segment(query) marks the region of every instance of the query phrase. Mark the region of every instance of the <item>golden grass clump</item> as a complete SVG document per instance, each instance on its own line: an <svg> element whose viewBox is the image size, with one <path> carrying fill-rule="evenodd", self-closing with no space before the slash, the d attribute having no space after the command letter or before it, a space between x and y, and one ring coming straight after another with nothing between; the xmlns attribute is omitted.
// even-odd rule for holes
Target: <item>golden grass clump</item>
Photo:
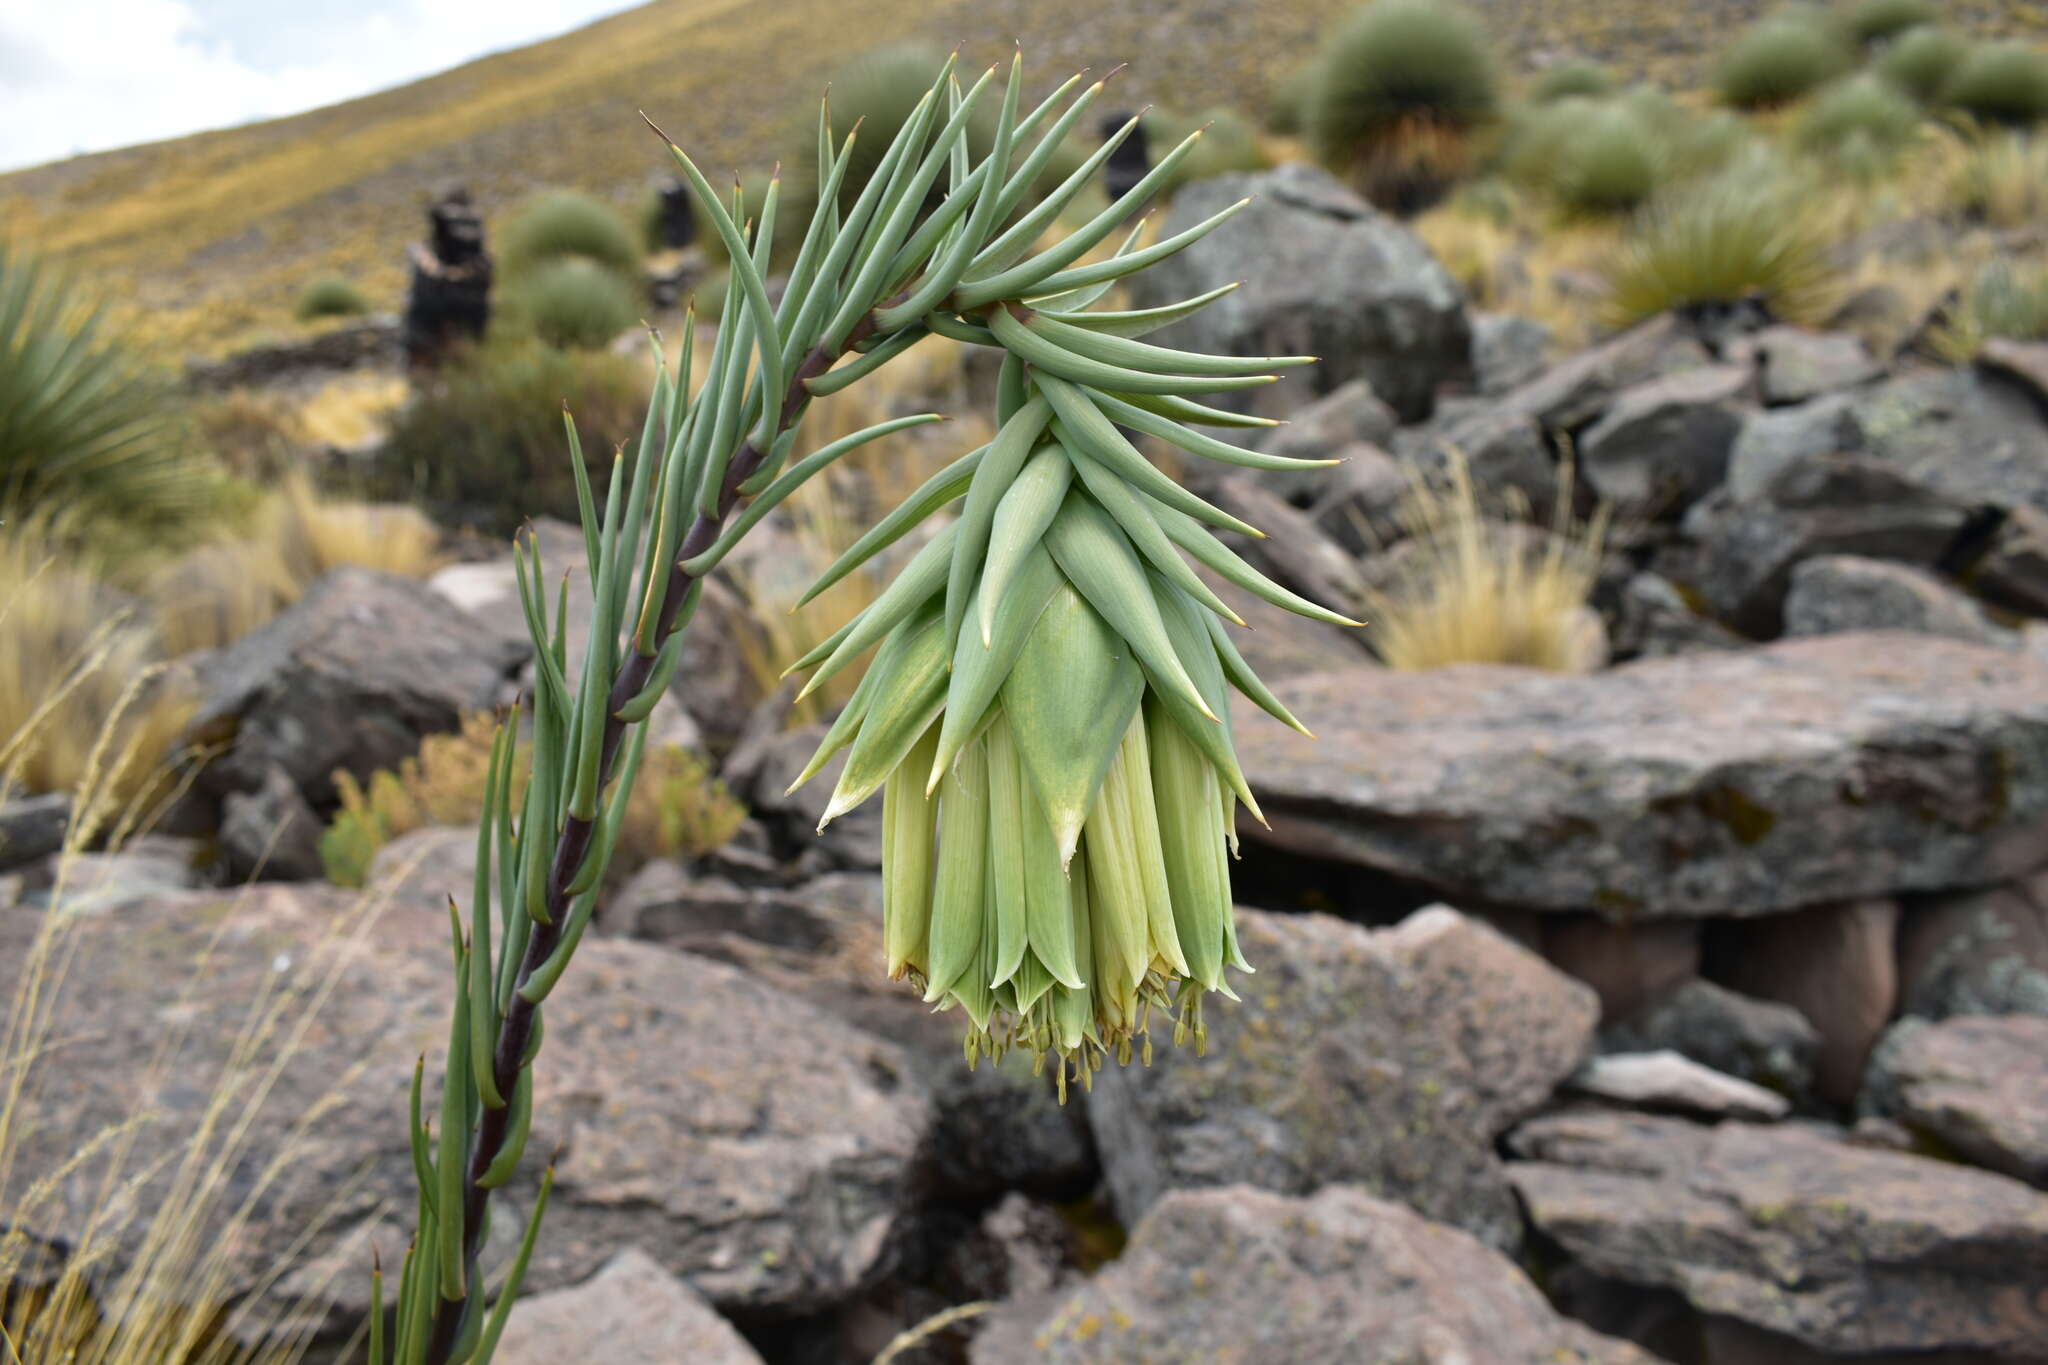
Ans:
<svg viewBox="0 0 2048 1365"><path fill-rule="evenodd" d="M95 1033L79 1031L97 983L74 974L83 934L115 932L100 917L72 911L70 868L86 847L115 848L149 820L151 796L170 776L136 745L130 720L143 695L127 672L133 660L101 645L24 717L0 716L0 766L49 747L43 732L59 721L62 696L120 690L84 763L48 906L0 912L36 918L25 949L6 964L13 988L0 1018L0 1275L0 1360L10 1365L296 1365L319 1325L312 1317L230 1304L245 1227L292 1172L296 1153L327 1109L319 1105L298 1116L282 1151L258 1151L251 1139L256 1117L339 978L343 956L324 974L272 972L229 1040L201 1035L192 1027L201 1009L167 1010L138 1090L146 1097L170 1096L161 1114L150 1097L128 1121L69 1136L77 1145L59 1169L30 1171L30 1151L51 1149L37 1128L42 1095L87 1084ZM334 918L331 947L359 941L377 922L372 912ZM210 947L196 955L184 999L196 1003L207 990ZM162 1126L175 1111L190 1114L189 1125L165 1143ZM83 1215L71 1201L89 1191Z"/></svg>
<svg viewBox="0 0 2048 1365"><path fill-rule="evenodd" d="M418 756L402 761L398 770L378 770L363 784L344 770L333 775L342 805L321 840L321 852L330 881L346 886L363 886L379 849L401 835L433 825L474 825L482 812L484 786L498 721L486 712L467 717L459 731L425 738ZM628 802L619 840L618 870L625 874L657 856L699 857L717 848L733 835L746 815L744 809L710 773L702 758L676 746L650 746Z"/></svg>
<svg viewBox="0 0 2048 1365"><path fill-rule="evenodd" d="M1569 486L1559 497L1559 510L1547 536L1530 536L1524 508L1509 507L1509 520L1491 516L1462 455L1452 451L1442 485L1414 475L1400 518L1410 537L1387 552L1397 567L1393 586L1371 591L1366 610L1371 641L1383 661L1399 671L1421 671L1465 663L1509 664L1562 672L1588 672L1605 663L1604 635L1588 601L1600 564L1608 525L1605 509L1581 525L1571 521Z"/></svg>
<svg viewBox="0 0 2048 1365"><path fill-rule="evenodd" d="M15 787L38 792L79 792L94 785L128 800L146 793L177 745L195 703L184 677L162 670L148 624L140 619L137 606L105 588L79 553L35 524L0 530L0 736L0 795Z"/></svg>
<svg viewBox="0 0 2048 1365"><path fill-rule="evenodd" d="M1667 311L1755 302L1778 321L1816 322L1824 318L1839 285L1825 237L1794 188L1758 167L1728 172L1717 179L1664 198L1646 208L1606 270L1608 318L1623 326Z"/></svg>

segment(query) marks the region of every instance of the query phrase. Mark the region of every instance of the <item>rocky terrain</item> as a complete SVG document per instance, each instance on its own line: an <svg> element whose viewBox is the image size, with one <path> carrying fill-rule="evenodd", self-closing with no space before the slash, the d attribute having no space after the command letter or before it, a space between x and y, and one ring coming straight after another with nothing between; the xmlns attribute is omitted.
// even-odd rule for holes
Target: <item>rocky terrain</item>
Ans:
<svg viewBox="0 0 2048 1365"><path fill-rule="evenodd" d="M1255 611L1246 651L1316 740L1243 709L1238 743L1271 828L1244 823L1241 1003L1212 1010L1207 1056L1166 1046L1062 1108L1028 1067L964 1067L953 1026L879 978L878 811L811 833L825 788L782 794L817 737L738 701L713 602L660 722L674 741L710 747L752 816L732 843L698 863L648 862L612 894L548 1016L533 1152L557 1152L554 1202L501 1360L833 1364L871 1360L899 1330L953 1304L995 1304L897 1355L897 1365L1360 1361L2018 1365L2048 1354L2048 348L1997 342L1960 368L1735 311L1659 318L1570 355L1525 321L1476 313L1415 237L1318 172L1297 166L1183 193L1165 231L1256 189L1258 207L1143 281L1173 299L1249 273L1248 286L1167 341L1246 353L1320 352L1323 365L1260 398L1291 418L1270 448L1346 459L1328 479L1203 489L1273 533L1246 551L1298 591L1360 607L1404 552L1401 497L1461 455L1480 485L1537 510L1617 508L1587 627L1600 667L1564 674L1494 664L1395 672L1349 632ZM399 1256L413 1175L401 1117L416 1058L446 1031L446 900L474 876L469 831L427 829L388 845L363 896L312 881L337 766L363 776L518 690L527 657L506 561L476 561L422 584L344 570L259 633L201 662L203 734L222 750L187 800L192 828L218 827L226 879L203 881L195 843L168 833L57 863L60 802L0 806L0 992L10 993L59 877L81 919L60 1023L95 1082L42 1096L19 1160L85 1218L98 1197L79 1143L138 1114L164 1142L204 1121L205 1096L157 1068L162 1033L175 1026L199 1063L232 1064L247 1001L277 988L325 996L256 1120L251 1152L291 1151L285 1175L261 1183L229 1297L326 1317L322 1342L341 1342L368 1309L369 1248ZM505 1203L523 1214L539 1178L532 1160Z"/></svg>

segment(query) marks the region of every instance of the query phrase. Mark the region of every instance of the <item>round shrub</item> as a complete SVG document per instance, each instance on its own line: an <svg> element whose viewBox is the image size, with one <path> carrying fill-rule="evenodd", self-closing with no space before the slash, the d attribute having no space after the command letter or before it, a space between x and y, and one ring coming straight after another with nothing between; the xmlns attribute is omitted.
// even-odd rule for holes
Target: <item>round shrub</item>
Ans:
<svg viewBox="0 0 2048 1365"><path fill-rule="evenodd" d="M645 310L639 295L615 273L586 258L568 257L543 262L522 273L508 292L508 312L549 346L599 350L635 324Z"/></svg>
<svg viewBox="0 0 2048 1365"><path fill-rule="evenodd" d="M1758 23L1741 34L1721 58L1716 70L1715 87L1723 102L1739 108L1768 108L1798 99L1844 71L1851 63L1850 55L1836 35L1823 24L1799 17L1782 17Z"/></svg>
<svg viewBox="0 0 2048 1365"><path fill-rule="evenodd" d="M1597 97L1611 93L1614 83L1611 74L1604 66L1586 59L1572 59L1548 67L1537 76L1530 87L1529 98L1537 104L1546 104L1570 97Z"/></svg>
<svg viewBox="0 0 2048 1365"><path fill-rule="evenodd" d="M1940 16L1938 7L1929 0L1856 0L1840 12L1839 20L1844 33L1856 43L1867 46L1893 39L1912 29L1937 22Z"/></svg>
<svg viewBox="0 0 2048 1365"><path fill-rule="evenodd" d="M1433 201L1469 163L1469 133L1496 115L1500 80L1496 59L1481 29L1464 11L1428 0L1378 0L1341 23L1320 51L1310 103L1309 134L1318 155L1330 167L1355 175L1375 199L1390 207L1412 211Z"/></svg>
<svg viewBox="0 0 2048 1365"><path fill-rule="evenodd" d="M1516 182L1549 194L1567 212L1595 215L1632 210L1648 200L1663 180L1669 161L1661 132L1630 103L1571 96L1532 109L1516 124L1504 158L1504 168Z"/></svg>
<svg viewBox="0 0 2048 1365"><path fill-rule="evenodd" d="M1951 30L1933 25L1924 25L1906 33L1887 45L1874 61L1873 66L1877 73L1897 88L1924 105L1936 102L1957 70L1969 56L1972 46L1969 40Z"/></svg>
<svg viewBox="0 0 2048 1365"><path fill-rule="evenodd" d="M1271 164L1250 121L1234 110L1218 107L1186 118L1158 108L1146 113L1143 124L1152 158L1157 159L1199 128L1206 131L1161 191L1169 195L1186 184L1233 172L1263 170Z"/></svg>
<svg viewBox="0 0 2048 1365"><path fill-rule="evenodd" d="M946 57L935 48L913 43L878 48L855 57L833 72L827 95L835 137L841 139L858 123L860 127L840 189L841 205L851 205L873 174L894 139L938 77ZM807 106L800 122L801 136L814 141L814 107ZM812 167L812 182L815 186L815 146L805 141L811 152L805 164Z"/></svg>
<svg viewBox="0 0 2048 1365"><path fill-rule="evenodd" d="M1941 93L1949 106L1980 120L2007 126L2027 126L2048 117L2048 54L2018 39L1977 46L1957 67Z"/></svg>
<svg viewBox="0 0 2048 1365"><path fill-rule="evenodd" d="M637 278L641 268L641 250L633 232L613 208L589 195L573 191L557 190L544 193L523 206L498 235L498 253L506 278L515 279L543 263L567 257L580 257L626 278Z"/></svg>
<svg viewBox="0 0 2048 1365"><path fill-rule="evenodd" d="M1824 243L1802 217L1796 195L1760 173L1736 172L1662 200L1646 209L1606 273L1612 320L1623 325L1665 312L1754 302L1773 318L1801 321L1817 313L1833 283Z"/></svg>
<svg viewBox="0 0 2048 1365"><path fill-rule="evenodd" d="M1266 104L1266 127L1274 134L1290 137L1303 135L1307 130L1311 100L1317 73L1313 63L1296 69L1274 83L1268 92Z"/></svg>
<svg viewBox="0 0 2048 1365"><path fill-rule="evenodd" d="M301 293L293 311L298 321L305 322L332 317L361 315L369 311L368 301L352 283L339 277L324 277L310 282Z"/></svg>
<svg viewBox="0 0 2048 1365"><path fill-rule="evenodd" d="M558 350L530 339L493 341L435 372L396 416L372 477L371 496L426 502L443 524L468 524L490 534L509 534L530 516L540 514L576 519L578 506L562 415L565 404L577 423L583 449L595 470L602 454L637 436L648 395L641 367L636 360L607 353Z"/></svg>
<svg viewBox="0 0 2048 1365"><path fill-rule="evenodd" d="M1921 110L1912 100L1876 74L1863 73L1829 87L1803 112L1793 134L1798 147L1810 153L1824 155L1869 153L1887 159L1908 144L1921 126Z"/></svg>

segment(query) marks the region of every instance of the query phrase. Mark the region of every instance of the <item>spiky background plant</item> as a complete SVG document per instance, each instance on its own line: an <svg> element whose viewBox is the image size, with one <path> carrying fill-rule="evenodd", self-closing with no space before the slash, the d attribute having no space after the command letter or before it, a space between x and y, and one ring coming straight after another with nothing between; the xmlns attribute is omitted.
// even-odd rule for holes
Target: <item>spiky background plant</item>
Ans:
<svg viewBox="0 0 2048 1365"><path fill-rule="evenodd" d="M1137 340L1219 296L1136 312L1097 310L1115 281L1176 252L1227 220L1241 204L1149 246L1134 229L1105 258L1085 259L1179 170L1200 134L1185 139L1128 193L1051 246L1034 249L1134 122L1034 204L1029 191L1102 90L1073 78L1028 113L1020 107L1020 64L960 88L950 58L848 204L838 194L854 155L820 112L816 203L778 305L770 303L763 272L781 232L776 183L758 205L725 205L681 149L670 148L733 263L702 386L691 383L692 335L677 374L661 371L635 454L618 454L601 505L571 435L595 617L575 687L565 650L566 587L551 600L536 543L519 547L520 594L540 662L529 750L504 726L491 753L468 916L451 905L456 991L437 1121L426 1123L418 1084L409 1125L419 1181L417 1233L404 1261L393 1333L373 1310L372 1361L435 1365L489 1360L515 1297L547 1203L547 1179L503 1283L491 1295L479 1271L492 1190L509 1180L526 1154L542 1013L590 922L647 739L643 721L673 680L703 577L788 494L852 449L934 416L897 417L790 460L810 400L847 387L933 334L1001 350L997 436L944 470L863 536L824 577L832 582L958 500L963 505L865 612L800 662L818 680L881 648L820 753L851 749L832 813L884 791L887 967L965 1015L968 1056L1022 1046L1084 1080L1108 1058L1147 1049L1148 1010L1172 1010L1182 1036L1201 1037L1201 999L1236 962L1225 853L1235 803L1251 801L1232 751L1226 691L1232 685L1293 724L1232 646L1220 620L1233 617L1182 554L1249 591L1312 616L1342 620L1262 578L1208 529L1253 530L1172 481L1131 444L1126 428L1209 460L1270 469L1313 464L1251 453L1195 429L1260 424L1196 400L1266 382L1268 362L1185 354ZM974 153L966 133L987 103L1000 106L987 153Z"/></svg>

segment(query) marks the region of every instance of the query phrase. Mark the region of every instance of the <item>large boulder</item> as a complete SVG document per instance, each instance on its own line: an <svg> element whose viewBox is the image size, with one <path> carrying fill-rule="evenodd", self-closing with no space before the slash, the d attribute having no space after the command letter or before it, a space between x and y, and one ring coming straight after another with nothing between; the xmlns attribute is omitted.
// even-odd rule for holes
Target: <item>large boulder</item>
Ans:
<svg viewBox="0 0 2048 1365"><path fill-rule="evenodd" d="M1599 1275L1640 1287L1675 1291L1703 1313L1740 1319L1831 1354L1854 1355L1883 1352L1998 1351L2033 1360L2048 1342L2048 1198L2009 1178L1910 1155L1855 1146L1808 1127L1727 1122L1711 1128L1671 1118L1588 1110L1533 1119L1511 1135L1511 1177L1534 1226L1573 1259Z"/></svg>
<svg viewBox="0 0 2048 1365"><path fill-rule="evenodd" d="M1476 664L1420 673L1359 669L1293 679L1274 691L1320 738L1312 741L1244 710L1237 730L1240 761L1272 825L1245 833L1297 852L1359 864L1483 904L1654 918L1761 914L1855 897L1993 884L2048 861L2048 665L2020 654L1922 637L1846 634L1746 651L1646 660L1583 678Z"/></svg>
<svg viewBox="0 0 2048 1365"><path fill-rule="evenodd" d="M1633 386L1617 395L1603 417L1580 435L1578 449L1589 485L1626 515L1674 517L1722 481L1753 381L1748 367L1724 364L1685 370Z"/></svg>
<svg viewBox="0 0 2048 1365"><path fill-rule="evenodd" d="M235 895L171 894L75 923L68 992L54 1007L51 1036L67 1039L63 1076L91 1075L92 1085L44 1083L20 1110L11 1150L14 1192L68 1169L42 1202L7 1214L30 1229L74 1237L99 1205L105 1156L89 1145L117 1125L137 1123L133 1151L175 1155L210 1120L209 1095L231 1062L237 1121L272 1059L283 1057L275 1082L233 1152L234 1181L201 1221L206 1240L232 1236L222 1295L284 1310L333 1310L343 1331L367 1308L370 1248L395 1267L404 1251L414 1186L404 1104L418 1056L437 1077L450 992L448 920L442 908L407 900L387 907L329 888L263 883ZM486 1269L497 1274L512 1251L550 1152L556 1152L557 1185L527 1283L536 1293L584 1281L620 1249L635 1244L720 1307L757 1313L812 1312L849 1299L890 1270L929 1130L929 1105L902 1052L731 967L650 945L588 939L546 1009L546 1046L536 1065L535 1129L521 1173L497 1195ZM0 995L11 995L39 916L0 910ZM290 992L268 1048L239 1051L252 1002L277 999ZM151 1165L134 1204L151 1209L179 1168L174 1159ZM229 1220L253 1179L279 1161L275 1179L239 1230ZM276 1281L269 1272L286 1255L302 1264Z"/></svg>
<svg viewBox="0 0 2048 1365"><path fill-rule="evenodd" d="M318 581L300 601L266 626L205 659L199 671L203 699L190 727L193 740L202 746L225 746L204 770L202 781L219 794L258 792L273 770L280 771L316 806L335 800L332 773L341 768L362 779L415 754L424 735L456 729L463 714L498 704L530 649L479 622L422 583L352 566L336 570Z"/></svg>
<svg viewBox="0 0 2048 1365"><path fill-rule="evenodd" d="M1958 1015L2025 1013L2048 1017L2048 872L2013 885L1930 898L1908 906L1899 930L1901 1008L1908 1014L1937 1019Z"/></svg>
<svg viewBox="0 0 2048 1365"><path fill-rule="evenodd" d="M2032 397L2012 382L1979 371L1945 369L1904 374L1874 385L1751 417L1735 442L1726 488L1695 506L1685 521L1692 584L1721 615L1753 634L1773 634L1792 567L1816 555L1841 552L1932 566L1968 544L1985 527L2024 509L2048 510L2048 424Z"/></svg>
<svg viewBox="0 0 2048 1365"><path fill-rule="evenodd" d="M1895 1119L1943 1151L2036 1185L2048 1185L2048 1019L2035 1016L1960 1017L1939 1022L1903 1019L1885 1037L1872 1059L1865 1099L1867 1110Z"/></svg>
<svg viewBox="0 0 2048 1365"><path fill-rule="evenodd" d="M1815 333L1788 326L1774 326L1757 335L1754 342L1761 359L1761 394L1765 402L1774 405L1795 404L1829 393L1863 384L1882 375L1883 369L1860 339L1847 333Z"/></svg>
<svg viewBox="0 0 2048 1365"><path fill-rule="evenodd" d="M1309 1362L1576 1362L1580 1365L1655 1365L1653 1356L1561 1317L1513 1263L1473 1238L1353 1187L1335 1185L1304 1199L1243 1187L1175 1193L1162 1200L1136 1230L1126 1251L1087 1282L1067 1292L1016 1300L996 1310L971 1347L971 1365L1178 1365L1199 1360L1245 1365L1305 1365Z"/></svg>
<svg viewBox="0 0 2048 1365"><path fill-rule="evenodd" d="M2012 634L1993 624L1974 600L1930 573L1912 566L1847 555L1825 555L1806 560L1793 568L1783 608L1785 635L1796 637L1854 631L1897 630L1939 636L1980 644L2006 646Z"/></svg>
<svg viewBox="0 0 2048 1365"><path fill-rule="evenodd" d="M761 1365L761 1357L697 1293L644 1252L631 1248L612 1259L599 1273L583 1284L530 1297L515 1304L493 1360L496 1365L555 1365L575 1359L602 1361L607 1365Z"/></svg>
<svg viewBox="0 0 2048 1365"><path fill-rule="evenodd" d="M1490 1144L1517 1118L1535 1110L1588 1053L1597 1007L1591 993L1478 921L1435 906L1377 934L1326 916L1240 912L1240 942L1257 975L1240 979L1243 1002L1210 1005L1207 1057L1188 1047L1160 1048L1150 1067L1106 1068L1097 1074L1087 1101L1110 1190L1122 1221L1132 1224L1170 1189L1243 1183L1301 1194L1331 1183L1353 1183L1505 1248L1515 1244L1520 1228Z"/></svg>
<svg viewBox="0 0 2048 1365"><path fill-rule="evenodd" d="M1241 286L1190 319L1158 334L1164 345L1225 354L1315 354L1321 362L1260 393L1261 412L1282 417L1311 391L1322 394L1360 377L1406 421L1429 415L1439 383L1471 373L1471 332L1462 292L1434 256L1403 224L1379 212L1319 168L1297 162L1263 173L1226 175L1191 185L1176 196L1160 232L1170 236L1249 196L1252 202L1235 218L1192 246L1132 279L1134 307L1172 303L1241 280Z"/></svg>

